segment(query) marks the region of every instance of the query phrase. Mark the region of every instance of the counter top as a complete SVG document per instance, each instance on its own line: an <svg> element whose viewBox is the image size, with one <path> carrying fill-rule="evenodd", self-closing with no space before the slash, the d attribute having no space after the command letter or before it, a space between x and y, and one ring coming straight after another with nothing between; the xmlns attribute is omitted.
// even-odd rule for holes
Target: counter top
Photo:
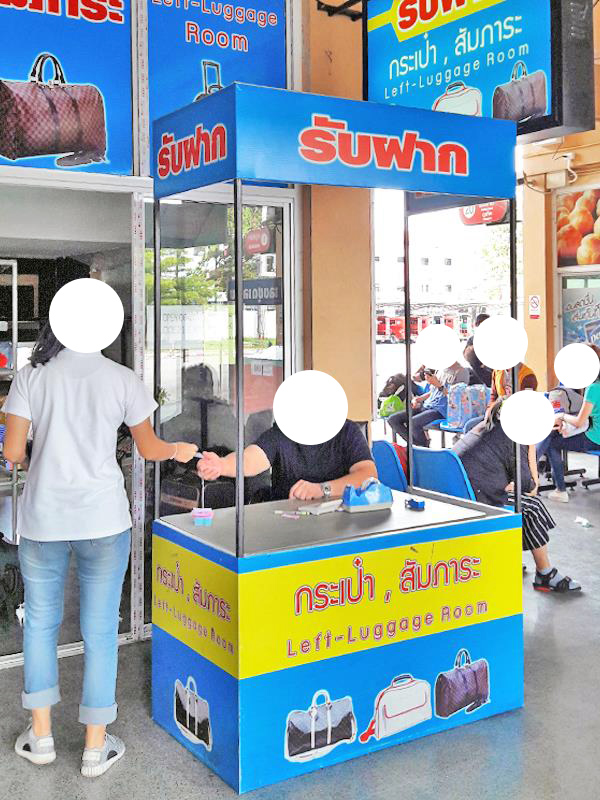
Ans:
<svg viewBox="0 0 600 800"><path fill-rule="evenodd" d="M347 541L366 537L414 531L420 529L444 526L487 517L502 517L508 515L504 510L466 501L450 498L446 501L439 500L440 496L420 490L411 495L394 491L395 504L390 510L351 513L338 511L318 516L304 516L299 519L291 519L276 515L275 511L294 511L305 502L279 501L246 506L244 518L245 546L244 553L248 556ZM211 527L195 526L190 513L165 516L159 520L185 535L227 554L235 555L235 508L216 509ZM424 497L426 504L424 512L412 511L405 508L405 499L412 496Z"/></svg>

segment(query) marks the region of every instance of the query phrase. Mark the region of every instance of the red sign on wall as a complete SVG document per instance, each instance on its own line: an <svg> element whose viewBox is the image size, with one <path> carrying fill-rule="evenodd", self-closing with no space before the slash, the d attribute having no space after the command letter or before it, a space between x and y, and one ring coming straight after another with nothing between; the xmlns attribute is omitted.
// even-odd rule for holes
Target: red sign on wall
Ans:
<svg viewBox="0 0 600 800"><path fill-rule="evenodd" d="M251 230L244 236L244 251L246 255L254 255L272 252L272 241L271 232L268 227L264 226L263 227Z"/></svg>
<svg viewBox="0 0 600 800"><path fill-rule="evenodd" d="M464 225L483 225L498 224L506 221L509 208L509 200L502 200L470 206L466 206L459 209L460 217Z"/></svg>

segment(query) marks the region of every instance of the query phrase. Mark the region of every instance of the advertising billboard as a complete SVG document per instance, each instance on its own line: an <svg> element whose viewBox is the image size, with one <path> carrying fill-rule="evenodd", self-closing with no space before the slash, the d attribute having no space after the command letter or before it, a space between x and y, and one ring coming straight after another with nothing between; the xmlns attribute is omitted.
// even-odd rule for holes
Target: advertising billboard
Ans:
<svg viewBox="0 0 600 800"><path fill-rule="evenodd" d="M132 77L130 5L128 0L0 0L0 29L3 33L0 51L0 164L61 170L78 170L126 175L132 173Z"/></svg>
<svg viewBox="0 0 600 800"><path fill-rule="evenodd" d="M370 100L470 115L512 120L518 123L518 133L532 140L594 127L593 96L592 0L574 3L561 0L371 0L366 6L367 70L366 86Z"/></svg>

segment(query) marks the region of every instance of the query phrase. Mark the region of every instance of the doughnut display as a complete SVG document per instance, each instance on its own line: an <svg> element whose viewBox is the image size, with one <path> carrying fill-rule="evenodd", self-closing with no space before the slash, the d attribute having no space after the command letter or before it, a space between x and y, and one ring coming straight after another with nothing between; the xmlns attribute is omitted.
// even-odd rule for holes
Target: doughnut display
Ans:
<svg viewBox="0 0 600 800"><path fill-rule="evenodd" d="M600 189L590 189L583 191L571 192L557 196L557 201L555 227L557 239L557 254L559 267L580 265L585 266L600 264Z"/></svg>

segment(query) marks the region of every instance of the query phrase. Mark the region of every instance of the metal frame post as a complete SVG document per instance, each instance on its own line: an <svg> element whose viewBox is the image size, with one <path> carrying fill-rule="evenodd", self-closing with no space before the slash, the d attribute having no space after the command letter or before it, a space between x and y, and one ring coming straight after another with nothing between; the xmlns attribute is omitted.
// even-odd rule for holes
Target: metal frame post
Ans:
<svg viewBox="0 0 600 800"><path fill-rule="evenodd" d="M404 328L406 367L406 405L408 438L407 445L407 485L411 488L414 475L413 468L413 425L412 402L412 383L411 344L411 328L410 324L411 312L410 289L409 227L409 216L407 210L407 196L405 192L403 215L404 221L403 232L404 254Z"/></svg>
<svg viewBox="0 0 600 800"><path fill-rule="evenodd" d="M234 181L234 248L235 326L235 352L236 396L235 400L236 414L236 439L236 556L239 558L244 556L244 504L245 499L244 486L244 350L243 335L244 331L243 306L243 233L242 180L237 177Z"/></svg>
<svg viewBox="0 0 600 800"><path fill-rule="evenodd" d="M510 262L510 302L511 316L516 320L518 313L517 259L517 227L516 200L513 196L509 201L509 230L510 240L509 244ZM514 507L516 513L521 513L522 504L521 497L522 488L521 473L521 445L514 443L515 465L514 487L515 501ZM519 371L517 364L512 369L512 382L513 392L519 391L518 377Z"/></svg>
<svg viewBox="0 0 600 800"><path fill-rule="evenodd" d="M153 208L154 238L154 372L154 398L158 401L161 385L161 235L160 212L160 200L155 198ZM155 461L154 468L154 517L159 518L161 472L160 463ZM160 437L161 410L159 405L154 414L154 428L156 435Z"/></svg>

